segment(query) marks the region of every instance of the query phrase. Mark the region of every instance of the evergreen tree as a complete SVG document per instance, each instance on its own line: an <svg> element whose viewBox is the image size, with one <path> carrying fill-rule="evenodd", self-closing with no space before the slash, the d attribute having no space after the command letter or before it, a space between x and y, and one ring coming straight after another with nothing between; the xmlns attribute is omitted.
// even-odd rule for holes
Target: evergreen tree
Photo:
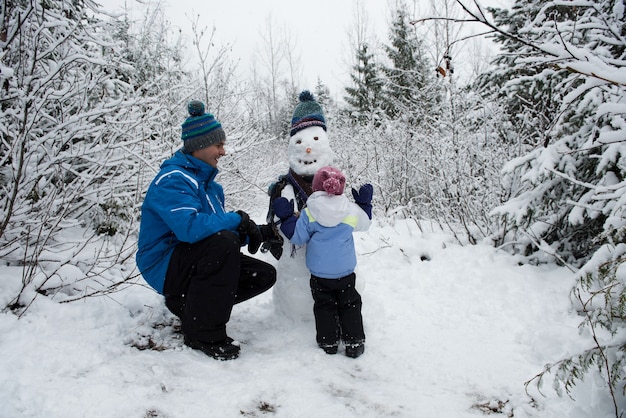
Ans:
<svg viewBox="0 0 626 418"><path fill-rule="evenodd" d="M332 99L330 95L330 89L323 83L321 79L318 78L316 84L314 91L314 96L319 104L324 108L331 104Z"/></svg>
<svg viewBox="0 0 626 418"><path fill-rule="evenodd" d="M344 98L348 106L347 110L350 115L352 120L358 122L365 122L371 119L380 111L381 105L382 80L380 76L379 68L375 61L375 57L369 50L369 44L363 43L358 46L356 53L356 63L352 68L353 72L349 75L352 81L352 86L345 88L346 94Z"/></svg>
<svg viewBox="0 0 626 418"><path fill-rule="evenodd" d="M513 226L503 232L508 243L538 261L553 257L577 271L578 283L573 293L577 307L586 317L584 324L595 337L599 328L608 330L612 338L594 340L592 349L556 363L555 388L569 390L576 380L595 370L603 376L612 395L617 417L623 400L626 341L621 337L626 306L626 289L617 272L626 258L626 134L626 97L624 80L626 44L625 10L623 0L540 2L517 1L513 21L515 31L500 31L510 51L517 54L499 62L509 67L502 92L512 99L509 104L510 118L529 130L527 146L539 145L506 165L505 177L521 180L522 187L511 199L494 212ZM495 15L503 19L507 14L498 11Z"/></svg>
<svg viewBox="0 0 626 418"><path fill-rule="evenodd" d="M564 261L577 265L586 262L603 241L600 237L611 226L605 222L615 214L612 210L614 199L600 198L598 187L623 181L624 173L620 160L623 150L623 142L603 139L623 132L620 122L624 114L618 104L625 100L618 79L612 80L609 66L616 70L623 67L624 42L616 28L623 28L618 19L619 12L611 1L604 1L599 4L579 7L574 4L545 2L539 7L535 5L519 32L529 35L517 42L519 57L511 62L510 79L502 90L516 99L508 111L519 119L534 120L544 128L534 130L535 135L541 135L542 146L508 164L508 173L519 169L526 188L498 213L509 214L519 229L529 237L526 252L536 251L538 242L547 241ZM534 116L543 106L552 119L544 125ZM596 69L582 74L584 61L593 59ZM555 104L548 96L561 97ZM522 91L526 91L526 98L521 97ZM522 9L528 3L521 2ZM601 73L608 70L606 77ZM616 103L616 107L607 104Z"/></svg>
<svg viewBox="0 0 626 418"><path fill-rule="evenodd" d="M494 17L494 23L501 28L506 28L506 32L497 32L494 36L495 41L501 44L502 53L497 56L489 70L480 76L474 86L486 95L490 95L504 105L511 129L507 134L506 140L518 145L520 154L549 140L549 132L555 124L562 98L562 92L558 87L567 76L567 70L555 66L553 62L528 59L536 55L536 50L527 42L535 40L531 34L530 38L506 36L510 33L525 33L527 25L535 20L548 1L519 0L515 2L511 11L500 9L489 9ZM561 12L554 18L563 19L568 8L554 7Z"/></svg>
<svg viewBox="0 0 626 418"><path fill-rule="evenodd" d="M395 10L390 31L390 44L384 47L385 51L390 62L390 66L383 66L382 70L385 76L385 80L383 92L385 113L392 118L415 113L428 114L432 109L432 96L429 90L432 86L432 81L430 75L432 71L427 59L423 44L418 35L414 26L409 23L409 17L406 5L402 1ZM419 115L415 115L417 120L424 119Z"/></svg>

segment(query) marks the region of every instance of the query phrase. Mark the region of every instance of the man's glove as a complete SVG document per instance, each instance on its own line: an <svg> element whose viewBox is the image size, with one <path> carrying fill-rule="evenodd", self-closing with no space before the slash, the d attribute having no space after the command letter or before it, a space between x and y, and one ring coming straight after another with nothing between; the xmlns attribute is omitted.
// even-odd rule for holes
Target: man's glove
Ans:
<svg viewBox="0 0 626 418"><path fill-rule="evenodd" d="M240 210L236 212L241 216L241 221L237 229L240 237L240 241L243 245L246 241L246 236L248 239L248 250L251 254L255 254L258 250L263 240L259 227L251 220L246 212Z"/></svg>
<svg viewBox="0 0 626 418"><path fill-rule="evenodd" d="M360 187L358 192L352 187L352 194L357 205L359 205L363 211L365 211L370 220L372 217L372 205L371 203L373 195L373 187L370 183L366 183Z"/></svg>
<svg viewBox="0 0 626 418"><path fill-rule="evenodd" d="M250 220L249 227L247 233L249 241L248 244L248 250L251 254L255 254L257 252L263 241L262 235L260 230L258 226L256 225L254 221Z"/></svg>
<svg viewBox="0 0 626 418"><path fill-rule="evenodd" d="M294 214L294 203L293 199L289 201L284 197L279 197L274 199L272 204L274 212L278 218L282 221L288 218Z"/></svg>
<svg viewBox="0 0 626 418"><path fill-rule="evenodd" d="M277 229L270 224L266 224L264 225L258 225L262 238L263 243L264 242L280 242L280 238L277 235Z"/></svg>
<svg viewBox="0 0 626 418"><path fill-rule="evenodd" d="M237 231L239 234L240 241L242 245L246 242L246 238L248 229L249 229L250 220L249 216L246 212L239 210L235 213L240 214L241 220L237 228Z"/></svg>
<svg viewBox="0 0 626 418"><path fill-rule="evenodd" d="M280 234L278 230L278 226L273 222L266 225L260 225L259 228L263 237L263 243L261 247L261 252L265 253L270 252L275 259L278 260L281 258L283 249L283 238Z"/></svg>

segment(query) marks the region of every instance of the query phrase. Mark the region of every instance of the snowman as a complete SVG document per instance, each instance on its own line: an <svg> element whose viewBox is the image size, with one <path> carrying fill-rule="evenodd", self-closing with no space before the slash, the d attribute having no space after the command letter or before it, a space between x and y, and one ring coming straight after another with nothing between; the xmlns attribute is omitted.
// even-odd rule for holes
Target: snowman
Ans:
<svg viewBox="0 0 626 418"><path fill-rule="evenodd" d="M276 227L281 221L273 214L272 201L280 196L294 202L294 210L299 213L306 204L307 199L312 193L312 180L318 169L332 164L334 156L328 138L323 110L309 91L303 91L299 96L299 103L293 112L288 149L289 170L287 174L281 175L278 180L269 187L270 207L266 221ZM277 280L273 288L273 296L275 307L281 314L296 320L313 320L313 302L309 284L310 274L305 261L306 247L292 245L282 232L278 232L281 238L276 242L265 244L263 250L268 251L279 261L276 266Z"/></svg>

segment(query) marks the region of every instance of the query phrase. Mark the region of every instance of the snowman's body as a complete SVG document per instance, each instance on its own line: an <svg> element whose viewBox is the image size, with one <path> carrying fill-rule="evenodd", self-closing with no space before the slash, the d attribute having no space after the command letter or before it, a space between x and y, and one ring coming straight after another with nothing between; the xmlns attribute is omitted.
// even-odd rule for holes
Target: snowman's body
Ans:
<svg viewBox="0 0 626 418"><path fill-rule="evenodd" d="M307 321L313 319L313 301L309 284L310 276L310 272L306 266L306 246L295 246L281 233L283 239L282 250L282 254L276 266L277 274L277 281L273 288L273 294L274 306L279 313L293 319ZM282 190L280 195L290 200L295 198L295 192L292 184L287 184Z"/></svg>
<svg viewBox="0 0 626 418"><path fill-rule="evenodd" d="M326 131L321 126L310 126L299 131L290 138L288 149L290 172L281 178L280 193L273 196L283 196L289 201L293 200L295 212L299 212L304 206L308 197L311 193L311 184L312 178L319 168L330 165L333 159L333 154ZM273 289L274 305L281 314L296 320L313 320L313 301L310 289L310 273L306 265L306 246L295 246L281 233L283 239L282 251L276 267L277 273L277 281ZM274 222L279 223L278 218L274 218Z"/></svg>

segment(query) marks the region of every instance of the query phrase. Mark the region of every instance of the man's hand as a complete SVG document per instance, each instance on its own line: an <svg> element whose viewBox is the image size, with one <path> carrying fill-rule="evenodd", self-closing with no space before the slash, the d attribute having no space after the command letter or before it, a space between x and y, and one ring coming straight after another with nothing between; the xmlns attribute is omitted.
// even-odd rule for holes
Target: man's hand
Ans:
<svg viewBox="0 0 626 418"><path fill-rule="evenodd" d="M237 228L237 232L239 233L239 236L241 244L243 244L246 242L247 232L249 228L250 220L249 216L246 212L239 210L235 212L240 215L241 219L240 223Z"/></svg>
<svg viewBox="0 0 626 418"><path fill-rule="evenodd" d="M260 246L263 241L263 237L259 228L254 221L252 221L247 213L240 210L236 212L241 216L241 221L237 229L240 236L240 241L243 245L248 239L248 250L251 254L255 254L258 250Z"/></svg>
<svg viewBox="0 0 626 418"><path fill-rule="evenodd" d="M248 229L247 233L249 241L248 242L248 250L251 254L255 254L257 252L263 241L263 237L259 228L254 221L250 220Z"/></svg>
<svg viewBox="0 0 626 418"><path fill-rule="evenodd" d="M262 225L258 225L258 227L261 233L263 243L264 242L281 242L280 238L277 234L277 229L273 226L270 224L266 224Z"/></svg>

